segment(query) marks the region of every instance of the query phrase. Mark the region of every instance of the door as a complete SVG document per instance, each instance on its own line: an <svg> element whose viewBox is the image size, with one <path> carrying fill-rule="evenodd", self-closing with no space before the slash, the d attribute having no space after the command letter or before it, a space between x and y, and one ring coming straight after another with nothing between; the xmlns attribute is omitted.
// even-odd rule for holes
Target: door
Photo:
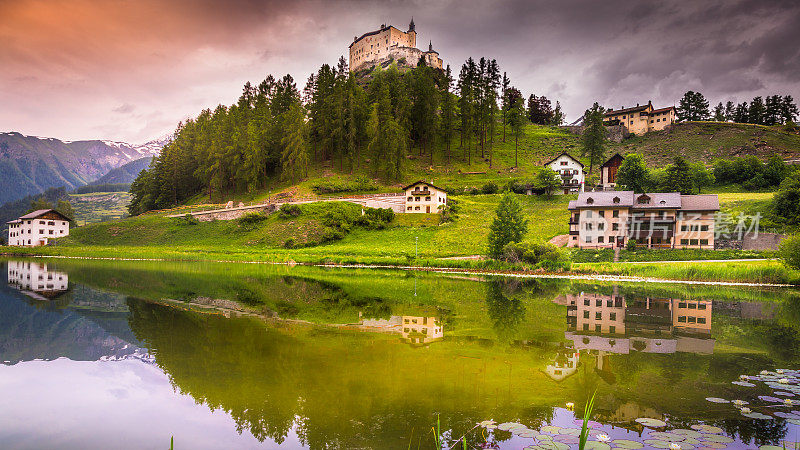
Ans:
<svg viewBox="0 0 800 450"><path fill-rule="evenodd" d="M426 206L426 213L430 213L430 206Z"/></svg>

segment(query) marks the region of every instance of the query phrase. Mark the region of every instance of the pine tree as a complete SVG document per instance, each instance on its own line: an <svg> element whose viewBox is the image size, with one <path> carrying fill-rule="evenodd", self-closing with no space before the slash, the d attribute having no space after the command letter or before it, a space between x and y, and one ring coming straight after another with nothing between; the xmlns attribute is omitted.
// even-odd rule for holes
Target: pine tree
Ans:
<svg viewBox="0 0 800 450"><path fill-rule="evenodd" d="M679 101L679 105L676 111L678 120L682 122L689 121L700 121L707 120L710 116L709 109L709 103L700 92L689 91L684 94L683 98Z"/></svg>
<svg viewBox="0 0 800 450"><path fill-rule="evenodd" d="M551 125L557 127L562 125L564 121L565 116L563 112L559 101L557 101L555 109L553 111L553 115L551 121Z"/></svg>
<svg viewBox="0 0 800 450"><path fill-rule="evenodd" d="M508 244L514 242L520 242L523 238L527 231L527 221L520 205L516 198L510 193L506 193L502 198L496 210L496 216L490 227L490 232L488 238L488 254L492 257L496 258L501 255L504 247Z"/></svg>
<svg viewBox="0 0 800 450"><path fill-rule="evenodd" d="M502 87L502 112L503 118L503 142L506 143L506 134L507 112L510 108L513 103L510 103L507 94L508 89L510 85L510 80L508 77L506 72L503 72Z"/></svg>
<svg viewBox="0 0 800 450"><path fill-rule="evenodd" d="M736 106L733 117L733 122L738 123L749 123L749 109L747 103L741 103Z"/></svg>
<svg viewBox="0 0 800 450"><path fill-rule="evenodd" d="M793 123L799 114L797 105L795 104L792 95L788 95L783 97L781 108L781 119L783 124Z"/></svg>
<svg viewBox="0 0 800 450"><path fill-rule="evenodd" d="M781 111L783 103L783 98L778 95L774 95L766 97L765 105L764 124L767 125L775 125L781 123Z"/></svg>
<svg viewBox="0 0 800 450"><path fill-rule="evenodd" d="M748 123L765 125L766 108L764 104L762 96L756 96L751 102L748 109Z"/></svg>
<svg viewBox="0 0 800 450"><path fill-rule="evenodd" d="M281 162L283 179L289 179L293 184L299 179L307 175L309 162L309 148L306 135L305 124L305 113L301 104L298 100L284 113L281 121L286 132L281 140L283 147Z"/></svg>
<svg viewBox="0 0 800 450"><path fill-rule="evenodd" d="M451 145L455 124L455 102L453 95L450 91L453 81L450 65L447 65L444 76L444 80L441 93L442 100L441 105L441 122L440 135L445 147L445 158L447 163L450 164L450 157Z"/></svg>
<svg viewBox="0 0 800 450"><path fill-rule="evenodd" d="M674 159L673 164L669 165L666 170L666 182L668 189L683 194L692 194L694 190L694 182L691 167L685 159L677 155Z"/></svg>
<svg viewBox="0 0 800 450"><path fill-rule="evenodd" d="M519 138L523 131L526 117L523 99L521 97L516 99L515 103L510 108L508 112L507 121L513 132L515 137L515 167L518 167L518 144Z"/></svg>
<svg viewBox="0 0 800 450"><path fill-rule="evenodd" d="M724 122L725 120L725 109L724 105L720 102L717 106L714 107L713 118L714 121L720 122Z"/></svg>
<svg viewBox="0 0 800 450"><path fill-rule="evenodd" d="M725 114L725 121L730 122L734 121L734 115L735 109L736 107L732 101L727 101L725 105L724 116Z"/></svg>
<svg viewBox="0 0 800 450"><path fill-rule="evenodd" d="M584 118L584 131L582 139L582 156L589 157L590 161L590 165L589 174L591 174L595 165L600 165L605 158L606 130L603 121L604 108L600 107L596 101L591 108L585 111Z"/></svg>

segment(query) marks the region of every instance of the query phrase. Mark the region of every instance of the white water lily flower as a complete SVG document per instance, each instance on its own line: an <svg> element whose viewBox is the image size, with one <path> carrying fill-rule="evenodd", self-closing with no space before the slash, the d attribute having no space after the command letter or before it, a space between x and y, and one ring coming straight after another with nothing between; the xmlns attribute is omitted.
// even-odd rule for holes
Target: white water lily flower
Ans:
<svg viewBox="0 0 800 450"><path fill-rule="evenodd" d="M793 403L792 399L786 398L785 400L784 398L784 403L787 405L792 405Z"/></svg>
<svg viewBox="0 0 800 450"><path fill-rule="evenodd" d="M681 450L682 447L677 443L671 443L670 445L670 449L675 450Z"/></svg>
<svg viewBox="0 0 800 450"><path fill-rule="evenodd" d="M782 378L777 381L781 384L788 384L789 382L790 381L786 378Z"/></svg>
<svg viewBox="0 0 800 450"><path fill-rule="evenodd" d="M736 399L738 400L733 400L733 404L739 406L741 406L746 404L748 403L742 400Z"/></svg>
<svg viewBox="0 0 800 450"><path fill-rule="evenodd" d="M567 408L571 410L572 409L574 408L574 403L572 402L567 402L566 405Z"/></svg>
<svg viewBox="0 0 800 450"><path fill-rule="evenodd" d="M749 376L747 375L741 375L739 376L740 380L748 380L749 378Z"/></svg>
<svg viewBox="0 0 800 450"><path fill-rule="evenodd" d="M740 411L744 414L747 414L751 412L751 409L747 407L742 407Z"/></svg>
<svg viewBox="0 0 800 450"><path fill-rule="evenodd" d="M599 441L603 442L607 442L611 439L610 438L607 434L598 434L596 437Z"/></svg>
<svg viewBox="0 0 800 450"><path fill-rule="evenodd" d="M784 370L782 369L776 369L776 373L781 374L785 373L784 372Z"/></svg>

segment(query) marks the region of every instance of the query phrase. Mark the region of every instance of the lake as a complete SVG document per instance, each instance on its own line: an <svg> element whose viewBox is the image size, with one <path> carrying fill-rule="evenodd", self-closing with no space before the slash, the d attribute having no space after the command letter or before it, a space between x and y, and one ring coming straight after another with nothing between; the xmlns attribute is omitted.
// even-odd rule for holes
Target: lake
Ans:
<svg viewBox="0 0 800 450"><path fill-rule="evenodd" d="M759 448L770 450L796 447L800 430L800 291L641 283L601 284L572 280L516 279L392 270L332 269L251 264L38 260L2 260L0 270L7 278L0 290L0 449L168 448L173 437L176 448L436 448L434 429L438 428L449 449L462 435L469 448L575 449L587 399L594 397L589 448Z"/></svg>

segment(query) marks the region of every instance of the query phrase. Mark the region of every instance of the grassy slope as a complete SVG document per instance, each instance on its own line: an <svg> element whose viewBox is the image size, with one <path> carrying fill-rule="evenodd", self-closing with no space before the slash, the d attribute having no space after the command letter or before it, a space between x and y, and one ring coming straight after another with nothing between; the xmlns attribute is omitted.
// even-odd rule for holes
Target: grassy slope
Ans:
<svg viewBox="0 0 800 450"><path fill-rule="evenodd" d="M94 223L103 221L120 219L127 215L127 206L130 201L131 195L127 192L100 192L98 193L76 194L70 194L70 201L75 211L75 218L79 226L89 223Z"/></svg>

